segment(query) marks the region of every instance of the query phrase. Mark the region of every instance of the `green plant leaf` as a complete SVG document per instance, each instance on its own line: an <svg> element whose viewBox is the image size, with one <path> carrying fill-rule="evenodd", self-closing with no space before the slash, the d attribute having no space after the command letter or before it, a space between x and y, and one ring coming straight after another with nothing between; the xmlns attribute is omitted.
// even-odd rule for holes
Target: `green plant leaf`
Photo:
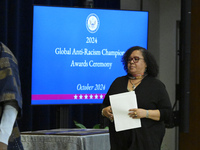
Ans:
<svg viewBox="0 0 200 150"><path fill-rule="evenodd" d="M96 124L93 128L94 129L100 129L100 124Z"/></svg>
<svg viewBox="0 0 200 150"><path fill-rule="evenodd" d="M74 121L75 125L77 128L86 129L86 127L82 124L81 124L76 121Z"/></svg>

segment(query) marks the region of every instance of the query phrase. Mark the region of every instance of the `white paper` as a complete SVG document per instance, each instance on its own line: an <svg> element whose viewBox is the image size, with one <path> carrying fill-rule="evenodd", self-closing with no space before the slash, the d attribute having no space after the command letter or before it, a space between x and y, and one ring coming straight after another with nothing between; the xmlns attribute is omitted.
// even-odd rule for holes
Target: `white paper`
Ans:
<svg viewBox="0 0 200 150"><path fill-rule="evenodd" d="M132 92L128 92L112 95L108 96L110 97L110 101L112 110L114 117L114 121L116 132L125 130L137 128L141 127L141 120L139 119L134 119L130 117L129 118L128 112L129 114L129 109L138 108L137 103L136 94L135 96L135 91L130 91Z"/></svg>

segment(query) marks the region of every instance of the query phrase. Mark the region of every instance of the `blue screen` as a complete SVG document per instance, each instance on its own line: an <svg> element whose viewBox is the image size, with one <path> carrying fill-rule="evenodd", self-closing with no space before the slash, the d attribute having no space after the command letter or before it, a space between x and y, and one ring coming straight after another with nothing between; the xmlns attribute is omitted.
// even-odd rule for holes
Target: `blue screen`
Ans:
<svg viewBox="0 0 200 150"><path fill-rule="evenodd" d="M33 32L32 55L32 75L31 104L34 105L65 104L101 104L110 86L114 79L120 76L126 75L121 60L123 55L127 49L133 46L141 46L147 48L148 32L148 12L142 11L114 10L82 8L59 7L43 6L34 6L33 17Z"/></svg>

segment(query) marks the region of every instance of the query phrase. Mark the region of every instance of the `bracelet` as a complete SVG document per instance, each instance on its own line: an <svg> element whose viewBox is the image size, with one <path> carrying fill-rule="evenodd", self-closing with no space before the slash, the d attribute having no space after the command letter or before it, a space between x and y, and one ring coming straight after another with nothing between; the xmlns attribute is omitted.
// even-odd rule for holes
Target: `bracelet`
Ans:
<svg viewBox="0 0 200 150"><path fill-rule="evenodd" d="M101 112L101 114L104 118L105 117L103 113L103 111L104 107Z"/></svg>
<svg viewBox="0 0 200 150"><path fill-rule="evenodd" d="M150 111L146 110L146 118L149 118L149 112Z"/></svg>

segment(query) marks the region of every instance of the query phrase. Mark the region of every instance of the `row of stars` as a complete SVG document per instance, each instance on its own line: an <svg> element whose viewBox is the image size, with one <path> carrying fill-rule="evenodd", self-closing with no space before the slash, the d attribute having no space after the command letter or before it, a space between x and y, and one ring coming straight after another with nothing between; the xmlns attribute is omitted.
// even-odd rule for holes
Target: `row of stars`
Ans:
<svg viewBox="0 0 200 150"><path fill-rule="evenodd" d="M94 94L95 95L91 94L87 95L89 94L81 94L79 95L75 94L74 97L74 99L103 99L104 97L101 93L100 95Z"/></svg>

